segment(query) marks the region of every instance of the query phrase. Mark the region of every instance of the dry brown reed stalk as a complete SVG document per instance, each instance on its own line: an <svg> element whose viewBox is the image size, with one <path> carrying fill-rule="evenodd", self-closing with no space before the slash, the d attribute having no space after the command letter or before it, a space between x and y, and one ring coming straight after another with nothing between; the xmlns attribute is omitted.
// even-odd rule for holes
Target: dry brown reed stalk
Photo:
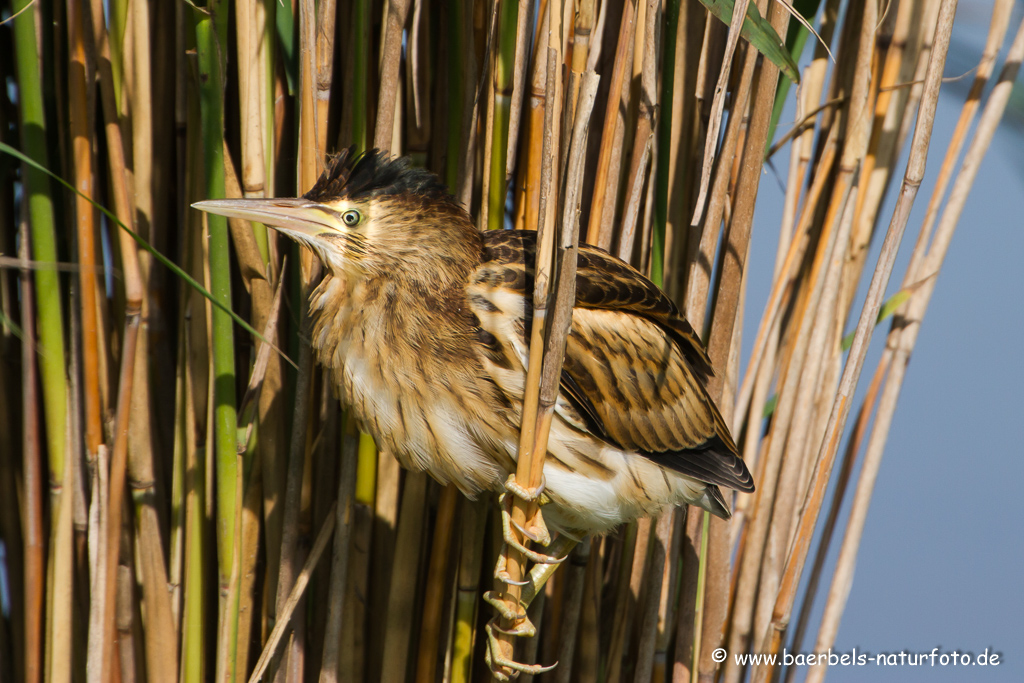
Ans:
<svg viewBox="0 0 1024 683"><path fill-rule="evenodd" d="M335 529L328 601L330 607L326 624L324 628L323 656L319 679L320 683L332 683L339 680L340 644L342 616L346 611L346 595L351 539L354 522L354 496L357 472L356 468L357 462L358 435L346 430L342 437L342 447L340 451L341 467L338 483Z"/></svg>
<svg viewBox="0 0 1024 683"><path fill-rule="evenodd" d="M38 378L36 361L34 289L30 271L24 267L19 274L22 298L21 319L22 339L22 391L25 401L22 423L24 495L24 634L24 673L26 681L44 681L44 639L45 551L46 546L43 515L44 499L44 478L42 460L40 417L38 409ZM27 222L24 218L20 222L19 256L27 261L30 245Z"/></svg>
<svg viewBox="0 0 1024 683"><path fill-rule="evenodd" d="M625 131L625 113L630 107L630 79L625 75L628 68L632 72L635 26L638 4L636 0L627 0L623 5L613 69L610 81L599 154L593 187L594 191L590 208L590 219L586 235L586 242L607 250L611 246L619 184L619 165L622 152L622 142Z"/></svg>
<svg viewBox="0 0 1024 683"><path fill-rule="evenodd" d="M330 540L336 521L336 504L331 506L324 524L318 533L309 555L297 577L288 597L279 613L279 618L268 639L254 670L248 680L253 683L261 680L269 662L286 630L289 628L292 614L302 597L304 591L308 584L310 576Z"/></svg>
<svg viewBox="0 0 1024 683"><path fill-rule="evenodd" d="M447 639L441 638L442 614L444 600L447 590L448 563L454 534L454 523L460 495L454 486L449 485L442 488L436 514L434 533L430 549L430 560L423 596L423 616L420 630L416 669L417 673L417 680L426 683L438 679L439 644L446 643Z"/></svg>
<svg viewBox="0 0 1024 683"><path fill-rule="evenodd" d="M22 375L23 412L0 396L0 441L20 444L0 454L0 528L13 587L11 619L0 622L0 658L14 647L13 673L18 680L242 680L275 649L289 652L271 671L279 680L476 680L485 677L486 623L492 613L479 599L497 554L490 496L471 504L400 467L343 417L329 380L312 366L302 308L315 274L308 253L292 277L282 277L284 245L262 227L231 220L214 241L188 203L221 191L228 197L302 193L313 183L327 154L352 144L410 151L416 164L443 171L462 204L491 225L543 230L551 277L570 278L578 210L595 240L651 274L703 330L717 371L713 390L757 480L756 496L738 496L730 524L673 510L577 548L540 595L531 585L519 596L541 632L518 651L517 661L560 665L533 680L636 681L720 677L735 683L748 674L731 663L716 671L708 653L720 644L735 654L781 643L839 439L835 411L848 411L854 355L843 373L841 341L900 150L910 136L919 102L930 108L944 36L932 43L940 5L908 0L879 18L880 4L823 2L820 32L836 63L821 44L802 75L794 127L769 149L790 153L773 280L742 383L737 378L746 270L765 255L747 253L776 85L775 68L697 3L515 2L261 2L236 8L91 2L56 6L33 68L56 87L46 135L52 154L69 178L208 288L219 281L226 301L272 344L301 358L297 376L257 337L236 334L222 356L226 315L136 250L128 234L100 220L87 198L53 194L59 250L53 259L41 257L31 239L0 228L2 249L25 251L0 266L19 269L20 290L0 276L0 375ZM870 494L906 365L965 195L1014 77L1004 70L958 175L955 166L1003 34L994 30L942 169L899 296L907 297L869 390L844 458L794 637L798 649L857 451L866 442L867 454L816 648L830 646L843 608ZM72 311L66 336L67 427L51 427L43 325L43 297L32 281L42 272L59 274L59 303ZM531 378L537 414L526 418L525 449L542 459L558 355L545 352ZM550 283L560 298L540 298L554 327L565 328L567 287ZM217 412L238 405L236 429L224 434ZM207 138L202 127L218 107L230 118ZM64 466L43 465L46 445L66 451ZM331 568L307 569L333 539ZM0 193L3 216L15 210L12 189ZM1000 0L992 17L998 29L1011 3ZM767 15L781 33L788 17L777 8ZM320 530L313 556L305 557L311 528ZM507 217L505 184L514 180L511 215ZM553 569L539 565L529 575L540 583ZM918 138L911 156L919 164L926 142ZM585 135L596 100L595 135Z"/></svg>
<svg viewBox="0 0 1024 683"><path fill-rule="evenodd" d="M888 336L886 349L871 385L884 381L878 400L877 416L870 436L848 523L817 639L816 646L830 647L833 642L852 582L853 569L882 455L908 363L935 284L935 280L963 208L966 197L976 176L979 162L991 142L996 123L1002 116L1010 89L1024 57L1024 23L1020 28L1008 53L1002 74L989 99L974 137L962 163L941 222L932 236L932 229L954 165L960 153L967 130L978 108L980 94L985 82L994 69L994 62L1007 28L1008 5L997 4L994 9L990 32L975 81L964 107L933 192L928 211L904 279L904 287L923 282L897 314L899 323L895 322ZM821 681L824 672L819 666L809 673L809 680ZM874 404L866 398L865 407Z"/></svg>
<svg viewBox="0 0 1024 683"><path fill-rule="evenodd" d="M531 73L530 95L524 106L528 109L525 128L526 139L521 143L524 148L519 156L519 171L517 183L515 225L515 229L535 229L538 224L541 161L543 148L543 124L545 117L547 64L546 55L540 50L534 49L533 53ZM546 10L548 0L541 0L534 40L535 44L540 45L543 39L548 33L548 20L549 14Z"/></svg>
<svg viewBox="0 0 1024 683"><path fill-rule="evenodd" d="M555 256L554 221L558 171L554 164L558 147L560 118L558 110L560 81L557 77L561 45L558 13L553 2L548 5L549 22L545 119L535 287L532 298L533 318L530 347L544 351L530 355L524 392L516 480L528 492L538 491L542 481L542 470L555 395L557 376L544 370L561 366L566 330L560 332L547 317L548 309L556 310L559 288L551 286ZM496 634L496 651L490 651L491 662L507 678L515 672L505 664L514 661L513 632L525 624L525 609L520 605L521 581L526 574L526 558L522 552L506 543L502 550L502 559L509 580L499 587L506 613L516 616L502 619ZM542 525L539 506L535 501L515 496L510 515L517 543L526 544L527 536L518 529L532 529L539 538ZM568 296L574 296L574 278Z"/></svg>
<svg viewBox="0 0 1024 683"><path fill-rule="evenodd" d="M381 680L396 680L404 676L412 654L412 639L414 619L412 615L420 597L417 590L419 563L423 541L427 486L427 476L423 473L411 473L406 476L398 519L387 606L383 621L385 626L382 652L387 654L382 660Z"/></svg>
<svg viewBox="0 0 1024 683"><path fill-rule="evenodd" d="M122 508L127 462L129 415L135 371L135 355L142 309L143 289L135 242L122 230L117 230L125 281L124 335L121 341L121 363L109 480L109 502L106 509L105 556L99 560L104 564L99 573L107 578L105 587L98 587L104 596L100 601L103 627L88 636L97 639L96 651L102 654L92 674L96 680L109 680L113 665L113 638L118 558L121 538ZM113 90L113 78L106 30L98 19L104 14L98 3L92 3L92 17L100 84L101 98L107 138L115 211L123 225L135 226L134 213L131 207L127 185L124 149Z"/></svg>
<svg viewBox="0 0 1024 683"><path fill-rule="evenodd" d="M868 340L880 307L885 286L891 273L896 252L909 216L909 211L923 176L942 72L956 8L956 0L947 0L941 4L936 25L936 41L929 60L924 89L907 168L897 203L868 292L851 349L814 469L813 489L807 505L802 512L795 544L789 553L772 616L772 622L762 641L762 652L778 652L796 593L796 586L809 550L810 540L822 503L838 444L850 407L850 400L861 370ZM754 672L755 681L767 680L771 676L772 666L760 666Z"/></svg>

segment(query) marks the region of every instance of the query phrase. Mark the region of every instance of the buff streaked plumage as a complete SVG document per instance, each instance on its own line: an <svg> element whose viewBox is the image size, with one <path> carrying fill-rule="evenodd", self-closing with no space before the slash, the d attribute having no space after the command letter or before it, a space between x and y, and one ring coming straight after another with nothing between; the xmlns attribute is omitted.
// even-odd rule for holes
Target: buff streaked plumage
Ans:
<svg viewBox="0 0 1024 683"><path fill-rule="evenodd" d="M343 151L309 193L299 199L201 201L199 209L264 222L312 248L326 266L326 276L310 297L312 344L321 363L330 368L345 400L366 430L406 468L422 470L472 496L484 491L501 491L515 465L529 335L536 233L508 231L480 233L434 175L377 152L359 156ZM583 245L579 252L576 300L544 471L548 525L571 535L606 532L623 522L656 513L667 506L691 502L725 518L730 510L718 486L752 492L754 483L705 384L713 369L698 336L664 293L627 264L598 249Z"/></svg>

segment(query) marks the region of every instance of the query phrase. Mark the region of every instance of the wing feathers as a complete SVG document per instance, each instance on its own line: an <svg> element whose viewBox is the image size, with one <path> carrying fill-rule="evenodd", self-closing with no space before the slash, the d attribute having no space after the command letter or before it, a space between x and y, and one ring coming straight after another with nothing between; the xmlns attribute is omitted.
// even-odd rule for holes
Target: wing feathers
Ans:
<svg viewBox="0 0 1024 683"><path fill-rule="evenodd" d="M623 450L635 452L667 468L704 482L746 491L753 491L753 481L737 450L722 417L704 387L712 372L710 361L695 332L663 292L627 264L596 248L581 245L578 264L576 302L560 383L561 413L570 423ZM502 345L524 347L529 325L529 307L524 304L533 288L533 264L535 260L535 232L496 231L485 233L483 263L472 277L468 302L486 330L496 336ZM518 339L502 339L501 330L513 330ZM511 294L518 296L516 310L507 310Z"/></svg>

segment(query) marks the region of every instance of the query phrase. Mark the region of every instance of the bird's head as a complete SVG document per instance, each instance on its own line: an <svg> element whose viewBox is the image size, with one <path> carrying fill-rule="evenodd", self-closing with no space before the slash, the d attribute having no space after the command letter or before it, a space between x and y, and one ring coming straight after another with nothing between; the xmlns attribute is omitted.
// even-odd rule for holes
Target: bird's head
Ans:
<svg viewBox="0 0 1024 683"><path fill-rule="evenodd" d="M219 215L264 223L312 249L332 275L356 279L403 274L442 284L447 280L466 276L462 268L453 268L453 263L474 262L479 256L480 238L467 213L458 205L437 176L425 170L411 167L405 158L393 159L378 149L357 155L351 147L336 156L311 190L298 198L208 200L192 204L195 208Z"/></svg>

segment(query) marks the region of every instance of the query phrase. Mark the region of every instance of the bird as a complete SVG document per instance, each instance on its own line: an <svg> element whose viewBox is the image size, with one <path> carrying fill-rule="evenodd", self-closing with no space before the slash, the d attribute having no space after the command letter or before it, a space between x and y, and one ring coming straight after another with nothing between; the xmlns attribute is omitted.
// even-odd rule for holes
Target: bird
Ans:
<svg viewBox="0 0 1024 683"><path fill-rule="evenodd" d="M309 295L310 344L360 425L407 470L425 471L442 484L453 484L470 498L488 492L505 493L509 476L515 472L531 329L537 232L508 230L481 231L436 175L379 149L357 154L351 147L337 154L312 188L300 198L206 200L192 205L205 212L264 223L312 250L323 264L324 277ZM752 493L755 483L706 384L715 371L698 335L666 294L629 264L594 246L579 245L575 300L543 470L542 513L549 528L572 538L608 533L623 523L657 514L667 507L690 503L722 518L730 518L730 507L720 487Z"/></svg>

